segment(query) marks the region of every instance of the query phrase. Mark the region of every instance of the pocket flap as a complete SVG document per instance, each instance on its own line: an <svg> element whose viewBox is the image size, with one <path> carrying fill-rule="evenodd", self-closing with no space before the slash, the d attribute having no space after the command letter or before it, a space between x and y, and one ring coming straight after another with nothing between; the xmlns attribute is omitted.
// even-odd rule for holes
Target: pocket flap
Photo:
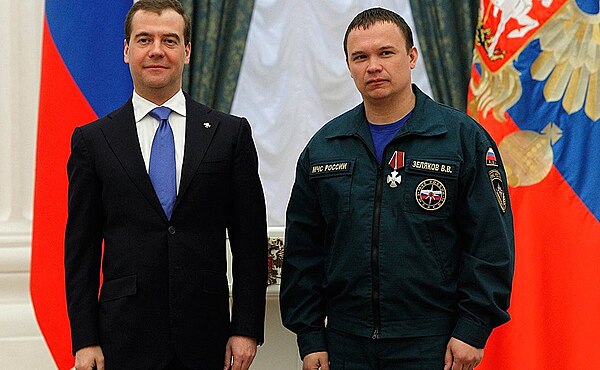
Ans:
<svg viewBox="0 0 600 370"><path fill-rule="evenodd" d="M229 170L229 160L220 160L218 161L203 161L199 164L198 168L198 172L203 173L227 173Z"/></svg>
<svg viewBox="0 0 600 370"><path fill-rule="evenodd" d="M99 302L104 302L136 294L137 290L137 275L130 275L106 281L104 281L101 288L101 292Z"/></svg>

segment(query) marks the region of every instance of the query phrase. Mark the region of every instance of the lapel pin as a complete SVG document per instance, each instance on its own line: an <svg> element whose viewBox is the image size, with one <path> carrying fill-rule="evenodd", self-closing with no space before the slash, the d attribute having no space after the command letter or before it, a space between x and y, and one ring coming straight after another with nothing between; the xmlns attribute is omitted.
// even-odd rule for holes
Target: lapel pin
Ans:
<svg viewBox="0 0 600 370"><path fill-rule="evenodd" d="M211 126L212 125L208 122L206 122L203 124L206 129L210 128Z"/></svg>

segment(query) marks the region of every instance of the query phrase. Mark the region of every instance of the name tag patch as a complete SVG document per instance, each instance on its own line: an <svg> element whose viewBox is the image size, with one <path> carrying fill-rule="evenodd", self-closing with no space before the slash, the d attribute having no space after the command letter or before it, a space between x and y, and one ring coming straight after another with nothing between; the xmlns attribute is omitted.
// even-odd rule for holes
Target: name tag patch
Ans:
<svg viewBox="0 0 600 370"><path fill-rule="evenodd" d="M414 159L410 159L408 169L422 172L435 173L440 175L451 176L457 176L457 167L455 164L447 163L443 163L435 161L418 160Z"/></svg>
<svg viewBox="0 0 600 370"><path fill-rule="evenodd" d="M323 177L339 175L351 174L353 167L353 161L334 161L330 162L320 163L311 164L309 174L311 178L316 177Z"/></svg>

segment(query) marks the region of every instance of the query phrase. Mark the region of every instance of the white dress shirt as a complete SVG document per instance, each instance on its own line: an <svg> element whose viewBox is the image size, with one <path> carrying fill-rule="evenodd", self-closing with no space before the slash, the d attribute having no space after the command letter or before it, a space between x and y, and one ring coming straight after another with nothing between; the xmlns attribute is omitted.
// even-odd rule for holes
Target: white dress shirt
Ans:
<svg viewBox="0 0 600 370"><path fill-rule="evenodd" d="M132 101L138 137L141 150L147 173L149 169L150 156L153 139L160 122L148 114L151 111L158 106L140 96L134 91L132 97ZM173 131L175 147L176 175L176 181L177 191L179 189L185 144L186 118L186 104L185 97L181 89L176 94L162 105L171 109L172 111L169 117L169 122Z"/></svg>

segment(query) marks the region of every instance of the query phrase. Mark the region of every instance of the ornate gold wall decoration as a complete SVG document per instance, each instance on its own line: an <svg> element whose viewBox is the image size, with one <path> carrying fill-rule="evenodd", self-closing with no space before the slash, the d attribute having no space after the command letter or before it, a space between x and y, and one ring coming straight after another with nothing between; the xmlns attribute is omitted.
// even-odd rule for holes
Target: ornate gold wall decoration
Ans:
<svg viewBox="0 0 600 370"><path fill-rule="evenodd" d="M531 66L531 72L533 79L540 81L546 80L543 92L546 100L550 102L555 102L562 99L562 105L566 112L570 114L577 112L583 107L586 114L591 120L598 120L600 116L600 96L599 92L600 82L600 14L591 15L583 12L578 8L576 2L568 2L540 30L538 34L542 51Z"/></svg>
<svg viewBox="0 0 600 370"><path fill-rule="evenodd" d="M517 131L506 136L501 142L499 146L503 159L509 185L514 187L521 186L528 186L536 184L540 182L547 176L551 169L553 164L553 156L552 145L556 143L562 136L562 132L560 128L553 123L549 123L540 134L534 131L526 130Z"/></svg>
<svg viewBox="0 0 600 370"><path fill-rule="evenodd" d="M281 283L281 270L283 261L284 249L284 243L283 238L273 237L269 237L268 242L268 285L279 284Z"/></svg>
<svg viewBox="0 0 600 370"><path fill-rule="evenodd" d="M522 90L520 79L520 74L513 65L512 63L508 63L497 72L493 72L483 66L481 76L477 84L472 78L470 82L470 87L474 95L469 108L470 112L480 112L484 119L491 112L496 120L500 122L505 122L505 112L517 102L521 98ZM482 64L478 52L474 50L473 62Z"/></svg>

